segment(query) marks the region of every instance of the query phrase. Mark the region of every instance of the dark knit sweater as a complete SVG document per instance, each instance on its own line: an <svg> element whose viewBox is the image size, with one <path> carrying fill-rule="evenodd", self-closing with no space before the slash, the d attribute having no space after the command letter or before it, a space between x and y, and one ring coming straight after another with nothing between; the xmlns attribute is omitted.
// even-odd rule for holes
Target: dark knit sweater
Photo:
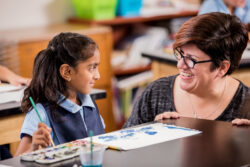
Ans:
<svg viewBox="0 0 250 167"><path fill-rule="evenodd" d="M150 84L145 90L142 94L137 101L129 118L125 124L123 128L129 127L144 123L154 121L155 116L166 111L176 111L174 104L173 92L173 88L175 80L177 75L174 76L166 77L157 80ZM240 82L239 86L232 100L227 107L222 113L216 120L225 121L231 121L236 118L245 118L250 119L250 90L247 86ZM249 112L247 111L249 108Z"/></svg>

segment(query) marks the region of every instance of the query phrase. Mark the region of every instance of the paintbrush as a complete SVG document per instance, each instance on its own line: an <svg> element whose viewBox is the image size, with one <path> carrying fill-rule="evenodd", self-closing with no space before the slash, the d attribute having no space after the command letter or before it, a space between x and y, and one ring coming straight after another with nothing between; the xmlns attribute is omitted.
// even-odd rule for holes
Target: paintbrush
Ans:
<svg viewBox="0 0 250 167"><path fill-rule="evenodd" d="M40 122L44 123L39 113L33 100L32 97L29 97L29 101L30 100L32 105L35 110L37 115L38 115ZM55 145L51 137L50 140L53 146L54 149Z"/></svg>
<svg viewBox="0 0 250 167"><path fill-rule="evenodd" d="M91 129L89 132L90 139L90 143L91 157L91 162L93 159L93 139L92 141L93 136L93 132Z"/></svg>

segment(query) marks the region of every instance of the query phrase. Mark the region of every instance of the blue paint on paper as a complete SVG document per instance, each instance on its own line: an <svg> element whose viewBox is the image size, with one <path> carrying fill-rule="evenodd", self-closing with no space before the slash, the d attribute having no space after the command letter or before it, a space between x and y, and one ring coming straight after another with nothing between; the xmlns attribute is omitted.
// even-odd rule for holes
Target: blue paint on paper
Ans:
<svg viewBox="0 0 250 167"><path fill-rule="evenodd" d="M163 127L167 127L169 129L176 129L188 131L194 131L191 129L181 127L171 126L164 125L166 126Z"/></svg>
<svg viewBox="0 0 250 167"><path fill-rule="evenodd" d="M121 133L132 133L136 131L133 129L127 129L129 130L123 130L119 132Z"/></svg>
<svg viewBox="0 0 250 167"><path fill-rule="evenodd" d="M152 129L152 127L150 126L146 127L144 127L137 130L137 132L144 132Z"/></svg>
<svg viewBox="0 0 250 167"><path fill-rule="evenodd" d="M117 137L115 136L109 135L111 136L99 136L98 139L104 140L106 142L117 140Z"/></svg>
<svg viewBox="0 0 250 167"><path fill-rule="evenodd" d="M127 134L120 137L121 138L126 138L134 136L135 133L129 133Z"/></svg>
<svg viewBox="0 0 250 167"><path fill-rule="evenodd" d="M155 131L146 131L143 133L150 135L154 135L158 133Z"/></svg>

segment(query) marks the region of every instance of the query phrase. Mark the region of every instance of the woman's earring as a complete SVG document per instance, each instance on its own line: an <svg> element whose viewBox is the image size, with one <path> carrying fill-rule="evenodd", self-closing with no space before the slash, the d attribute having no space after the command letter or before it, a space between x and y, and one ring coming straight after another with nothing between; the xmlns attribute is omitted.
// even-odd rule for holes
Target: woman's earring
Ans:
<svg viewBox="0 0 250 167"><path fill-rule="evenodd" d="M71 80L71 78L68 78L68 82L72 81Z"/></svg>

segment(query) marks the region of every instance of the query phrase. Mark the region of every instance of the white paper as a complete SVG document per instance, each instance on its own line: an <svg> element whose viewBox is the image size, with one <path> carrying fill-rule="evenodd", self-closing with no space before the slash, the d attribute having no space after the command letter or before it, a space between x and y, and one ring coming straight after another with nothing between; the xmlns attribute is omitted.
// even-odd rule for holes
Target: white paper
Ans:
<svg viewBox="0 0 250 167"><path fill-rule="evenodd" d="M11 166L0 164L0 167L11 167Z"/></svg>
<svg viewBox="0 0 250 167"><path fill-rule="evenodd" d="M1 103L16 102L21 102L22 96L23 98L24 89L26 88L22 87L22 89L18 88L20 89L9 91L1 92L0 95L0 105ZM11 88L10 86L9 88Z"/></svg>
<svg viewBox="0 0 250 167"><path fill-rule="evenodd" d="M170 125L159 123L154 123L156 124L151 124L134 128L125 129L105 134L93 137L93 142L102 144L110 146L114 148L122 149L123 150L127 150L134 149L164 142L197 134L201 133L201 131L196 130L187 128Z"/></svg>
<svg viewBox="0 0 250 167"><path fill-rule="evenodd" d="M22 86L16 86L9 84L1 83L0 86L0 93L6 92L19 90L23 88Z"/></svg>

